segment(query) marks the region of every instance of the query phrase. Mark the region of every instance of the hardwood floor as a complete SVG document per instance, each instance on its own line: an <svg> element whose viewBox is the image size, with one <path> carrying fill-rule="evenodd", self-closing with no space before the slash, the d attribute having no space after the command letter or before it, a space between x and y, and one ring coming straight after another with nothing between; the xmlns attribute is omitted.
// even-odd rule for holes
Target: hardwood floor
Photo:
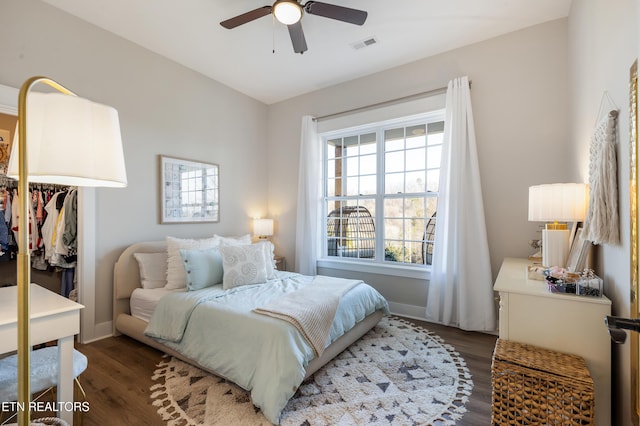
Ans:
<svg viewBox="0 0 640 426"><path fill-rule="evenodd" d="M162 359L162 353L125 336L119 336L98 341L90 344L77 346L89 359L88 367L80 379L90 405L90 411L84 414L84 426L137 425L164 425L151 402L150 388L154 383L151 378L156 366ZM468 411L457 425L468 426L488 425L490 421L491 407L491 357L497 336L458 330L454 328L408 319L413 323L433 331L454 347L464 358L471 373L474 386L470 399L466 406Z"/></svg>

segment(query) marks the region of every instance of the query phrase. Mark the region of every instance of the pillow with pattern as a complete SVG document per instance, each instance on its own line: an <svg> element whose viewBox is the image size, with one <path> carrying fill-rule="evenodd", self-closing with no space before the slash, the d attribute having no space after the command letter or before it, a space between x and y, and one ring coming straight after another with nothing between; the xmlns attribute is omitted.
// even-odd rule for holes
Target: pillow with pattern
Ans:
<svg viewBox="0 0 640 426"><path fill-rule="evenodd" d="M251 284L263 283L267 280L266 267L267 268L263 245L251 244L249 245L220 245L220 252L222 257L223 271L223 289L228 289Z"/></svg>

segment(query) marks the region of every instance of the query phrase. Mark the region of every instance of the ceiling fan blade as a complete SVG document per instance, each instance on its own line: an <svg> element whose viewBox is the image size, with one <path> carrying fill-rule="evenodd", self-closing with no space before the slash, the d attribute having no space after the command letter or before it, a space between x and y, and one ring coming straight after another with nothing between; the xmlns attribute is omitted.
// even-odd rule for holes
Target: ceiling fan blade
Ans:
<svg viewBox="0 0 640 426"><path fill-rule="evenodd" d="M292 43L293 47L295 53L303 53L307 50L307 46L303 30L300 21L299 21L294 24L288 25L288 28Z"/></svg>
<svg viewBox="0 0 640 426"><path fill-rule="evenodd" d="M232 29L239 26L259 18L270 14L272 7L270 6L265 6L253 10L229 19L224 21L220 22L220 25L228 29Z"/></svg>
<svg viewBox="0 0 640 426"><path fill-rule="evenodd" d="M304 5L304 9L307 13L325 17L357 25L363 25L367 18L368 14L366 11L359 10L336 5L314 1L309 1Z"/></svg>

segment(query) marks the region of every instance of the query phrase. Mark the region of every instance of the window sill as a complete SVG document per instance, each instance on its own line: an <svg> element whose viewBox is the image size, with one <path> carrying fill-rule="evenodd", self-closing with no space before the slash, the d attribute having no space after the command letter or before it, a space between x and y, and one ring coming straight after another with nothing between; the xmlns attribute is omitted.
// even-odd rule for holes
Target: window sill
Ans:
<svg viewBox="0 0 640 426"><path fill-rule="evenodd" d="M416 279L426 280L430 280L430 267L411 266L391 265L382 265L378 263L358 261L341 260L323 258L317 261L317 266L321 268L326 268L367 273L374 274L392 276L397 276Z"/></svg>

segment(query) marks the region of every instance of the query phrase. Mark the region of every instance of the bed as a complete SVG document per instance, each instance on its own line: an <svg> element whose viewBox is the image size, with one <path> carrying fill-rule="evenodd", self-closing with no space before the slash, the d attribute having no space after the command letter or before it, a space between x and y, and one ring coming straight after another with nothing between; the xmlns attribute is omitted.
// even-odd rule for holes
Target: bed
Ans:
<svg viewBox="0 0 640 426"><path fill-rule="evenodd" d="M375 290L363 283L357 284L342 297L331 330L331 337L324 348L319 351L307 339L299 338L300 333L296 326L253 309L250 314L237 314L234 304L251 300L253 287L257 288L256 294L265 294L270 284L273 288L290 287L299 290L313 282L320 282L321 277L306 277L295 273L274 271L276 277L262 285L248 286L224 291L216 286L192 292L158 289L150 292L142 290L139 264L135 253L167 253L167 241L138 242L126 248L117 261L114 268L114 335L124 334L202 369L232 381L251 392L253 403L262 410L268 420L277 425L282 410L301 382L311 375L375 326L388 311L388 304ZM235 333L242 336L243 347L248 341L259 340L261 336L248 337L242 333L253 327L242 325L244 321L257 321L256 330L263 326L279 335L274 338L270 337L268 342L274 341L275 348L267 349L261 347L262 353L258 359L248 362L251 366L248 380L235 371L237 367L226 369L217 360L210 362L208 358L200 356L200 352L211 352L209 348L199 349L196 354L187 343L183 344L180 338L203 339L211 335L211 347L224 336L216 334L219 327L201 330L185 321L184 330L177 340L153 332L160 323L176 324L176 320L169 313L158 315L177 304L170 298L182 298L189 296L194 299L206 291L203 301L194 302L192 316L211 323L220 324L231 318ZM366 291L367 297L373 300L366 308L352 307L355 296ZM271 352L278 352L270 362L285 363L277 368L260 366ZM291 354L280 352L284 341L295 341ZM260 374L259 368L268 369L269 383L261 383ZM338 317L358 316L344 322L337 326ZM283 372L277 381L273 375L275 370ZM233 362L237 355L228 354L229 362ZM257 351L245 350L242 355ZM262 340L262 346L271 344ZM221 306L225 307L222 311L216 310Z"/></svg>

